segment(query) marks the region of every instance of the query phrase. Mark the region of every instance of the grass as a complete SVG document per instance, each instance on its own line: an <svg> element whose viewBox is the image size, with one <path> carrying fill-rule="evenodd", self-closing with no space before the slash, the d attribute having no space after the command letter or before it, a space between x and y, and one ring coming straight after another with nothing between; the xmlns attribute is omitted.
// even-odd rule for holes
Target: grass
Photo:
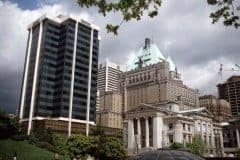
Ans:
<svg viewBox="0 0 240 160"><path fill-rule="evenodd" d="M5 139L7 140L0 140L0 160L2 160L2 157L9 157L9 158L13 156L16 151L17 155L17 160L53 160L54 158L54 153L41 148L38 148L37 146L29 144L28 142L22 141L16 141L9 139ZM68 158L60 157L61 160L67 159Z"/></svg>

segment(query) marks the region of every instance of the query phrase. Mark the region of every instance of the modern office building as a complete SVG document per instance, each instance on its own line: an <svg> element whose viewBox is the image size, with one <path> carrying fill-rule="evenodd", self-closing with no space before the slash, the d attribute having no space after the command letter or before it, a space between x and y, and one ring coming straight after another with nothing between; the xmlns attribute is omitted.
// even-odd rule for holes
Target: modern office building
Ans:
<svg viewBox="0 0 240 160"><path fill-rule="evenodd" d="M107 59L106 62L103 63L99 65L98 72L97 85L98 83L98 90L101 92L110 91L114 91L119 89L119 78L120 74L126 71L126 67L123 65L118 64L111 62Z"/></svg>
<svg viewBox="0 0 240 160"><path fill-rule="evenodd" d="M223 99L219 99L212 95L206 95L199 97L199 103L200 107L205 107L210 112L214 115L215 120L220 121L227 121L231 116L231 108L230 103Z"/></svg>
<svg viewBox="0 0 240 160"><path fill-rule="evenodd" d="M63 16L61 15L55 18L52 18L46 15L44 15L28 26L28 39L24 69L20 102L19 117L21 122L27 129L28 134L30 134L31 130L37 127L43 126L61 132L68 132L69 136L71 133L82 132L88 135L89 125L95 124L96 97L97 87L97 74L98 64L99 42L99 28L93 24L72 16Z"/></svg>
<svg viewBox="0 0 240 160"><path fill-rule="evenodd" d="M121 75L120 89L123 96L123 112L136 108L141 104L161 104L171 102L180 102L185 105L197 107L199 102L199 95L198 90L189 87L185 85L181 79L176 67L172 60L169 56L167 58L161 53L156 44L150 41L150 39L146 38L145 43L138 51L134 60L128 68L129 70Z"/></svg>
<svg viewBox="0 0 240 160"><path fill-rule="evenodd" d="M231 105L231 111L233 116L240 116L240 76L231 76L225 83L219 84L217 85L218 89L218 94L220 99L224 99L228 101Z"/></svg>

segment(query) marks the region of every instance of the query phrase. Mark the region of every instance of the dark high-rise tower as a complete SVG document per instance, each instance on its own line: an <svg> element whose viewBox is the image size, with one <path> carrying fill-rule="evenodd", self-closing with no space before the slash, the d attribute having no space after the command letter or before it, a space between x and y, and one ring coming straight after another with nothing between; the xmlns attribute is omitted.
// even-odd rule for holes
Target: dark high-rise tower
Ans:
<svg viewBox="0 0 240 160"><path fill-rule="evenodd" d="M56 18L50 18L44 15L28 26L29 33L28 38L22 87L19 114L20 121L24 123L28 126L28 135L37 121L54 121L53 123L59 126L58 130L67 130L69 135L70 135L74 127L85 124L81 126L86 126L86 133L88 136L89 124L95 124L96 96L98 60L99 44L98 27L85 21L72 17L59 16Z"/></svg>
<svg viewBox="0 0 240 160"><path fill-rule="evenodd" d="M231 111L233 116L240 116L240 76L231 76L225 83L219 84L218 85L218 90L219 98L227 100L231 105Z"/></svg>

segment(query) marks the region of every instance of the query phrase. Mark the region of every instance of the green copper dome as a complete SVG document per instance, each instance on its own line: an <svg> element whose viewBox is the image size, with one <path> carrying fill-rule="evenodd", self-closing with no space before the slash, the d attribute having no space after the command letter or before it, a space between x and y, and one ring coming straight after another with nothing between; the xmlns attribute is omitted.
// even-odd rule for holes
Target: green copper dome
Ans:
<svg viewBox="0 0 240 160"><path fill-rule="evenodd" d="M176 67L173 61L169 55L167 58L167 62L169 63L170 71L175 71L176 69Z"/></svg>
<svg viewBox="0 0 240 160"><path fill-rule="evenodd" d="M159 62L166 60L165 58L158 48L156 44L150 42L150 39L146 38L145 41L145 45L138 50L137 55L133 61L129 66L128 68L129 70L134 69L140 66L143 67L153 64L155 64Z"/></svg>

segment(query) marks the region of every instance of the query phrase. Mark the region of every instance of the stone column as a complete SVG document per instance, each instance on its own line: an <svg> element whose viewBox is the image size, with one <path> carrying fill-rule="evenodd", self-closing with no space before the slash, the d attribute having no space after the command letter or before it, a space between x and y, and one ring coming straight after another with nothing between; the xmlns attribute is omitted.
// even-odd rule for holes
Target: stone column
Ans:
<svg viewBox="0 0 240 160"><path fill-rule="evenodd" d="M221 152L222 156L224 156L223 147L224 149L223 140L223 135L222 130L219 130L219 134L220 138L219 136L220 140L220 144Z"/></svg>
<svg viewBox="0 0 240 160"><path fill-rule="evenodd" d="M203 130L204 126L202 120L201 122L201 134L203 141L204 139L204 134Z"/></svg>
<svg viewBox="0 0 240 160"><path fill-rule="evenodd" d="M237 145L239 149L240 146L240 141L239 130L236 126L236 131Z"/></svg>
<svg viewBox="0 0 240 160"><path fill-rule="evenodd" d="M163 120L161 116L160 118L157 114L156 117L153 117L153 147L156 148L162 148L162 138L163 134L162 136L163 124Z"/></svg>
<svg viewBox="0 0 240 160"><path fill-rule="evenodd" d="M215 148L215 136L214 132L213 125L211 125L211 136L212 140L211 138L212 144L212 146L210 147Z"/></svg>
<svg viewBox="0 0 240 160"><path fill-rule="evenodd" d="M137 142L139 150L141 147L141 127L140 118L138 118L137 121L137 133L138 137Z"/></svg>
<svg viewBox="0 0 240 160"><path fill-rule="evenodd" d="M174 127L174 141L176 142L183 143L183 132L182 134L183 129L182 122L181 124L178 120Z"/></svg>
<svg viewBox="0 0 240 160"><path fill-rule="evenodd" d="M133 151L134 149L134 126L133 121L134 120L130 119L128 121L128 147L129 151Z"/></svg>
<svg viewBox="0 0 240 160"><path fill-rule="evenodd" d="M206 125L206 145L208 149L210 143L209 142L209 136L210 128L208 127L208 123L204 124Z"/></svg>
<svg viewBox="0 0 240 160"><path fill-rule="evenodd" d="M145 145L146 148L149 147L149 124L148 117L146 117L145 120L145 125L146 129L145 127L146 132L145 137L146 137L145 139L145 143L146 147Z"/></svg>

